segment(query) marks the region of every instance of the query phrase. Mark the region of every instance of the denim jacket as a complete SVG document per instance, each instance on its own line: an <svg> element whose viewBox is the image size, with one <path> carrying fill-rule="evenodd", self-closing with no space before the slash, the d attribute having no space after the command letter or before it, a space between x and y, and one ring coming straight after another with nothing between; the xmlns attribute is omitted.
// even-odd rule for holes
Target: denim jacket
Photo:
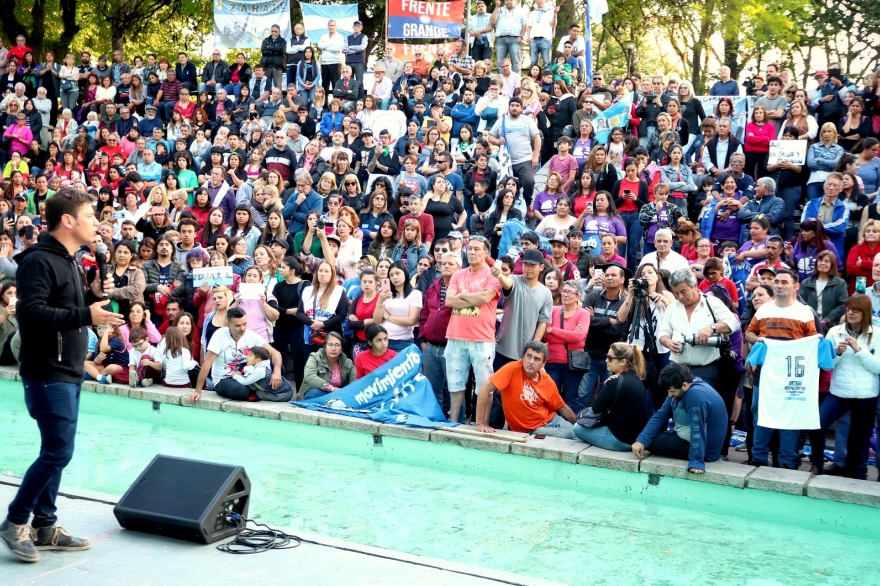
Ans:
<svg viewBox="0 0 880 586"><path fill-rule="evenodd" d="M413 244L408 247L407 262L407 266L410 276L416 274L419 258L428 254L426 246L421 243L418 248ZM403 246L398 243L395 247L392 253L392 259L395 263L403 257Z"/></svg>
<svg viewBox="0 0 880 586"><path fill-rule="evenodd" d="M823 143L819 142L809 147L806 159L807 166L811 173L808 183L824 180L828 173L834 170L844 153L844 149L839 144L834 143L827 147Z"/></svg>

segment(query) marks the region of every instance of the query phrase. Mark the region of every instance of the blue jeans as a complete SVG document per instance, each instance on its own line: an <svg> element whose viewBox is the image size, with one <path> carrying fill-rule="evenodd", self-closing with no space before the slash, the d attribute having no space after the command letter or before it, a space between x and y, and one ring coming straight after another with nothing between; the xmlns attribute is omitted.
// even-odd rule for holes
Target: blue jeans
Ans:
<svg viewBox="0 0 880 586"><path fill-rule="evenodd" d="M31 417L36 420L40 431L41 445L39 456L26 472L15 498L9 506L8 519L11 523L22 525L28 523L30 515L34 515L32 524L36 529L55 525L57 520L55 503L63 470L73 457L80 395L80 385L58 381L38 381L22 377L25 394L25 403Z"/></svg>
<svg viewBox="0 0 880 586"><path fill-rule="evenodd" d="M516 73L520 73L521 53L522 53L521 44L517 37L510 36L508 37L496 37L495 43L496 59L499 69L504 60L509 57L512 65L512 71Z"/></svg>
<svg viewBox="0 0 880 586"><path fill-rule="evenodd" d="M307 391L304 395L303 400L307 400L321 397L328 394L325 390L312 388Z"/></svg>
<svg viewBox="0 0 880 586"><path fill-rule="evenodd" d="M821 469L824 463L823 454L825 446L825 429L846 414L850 416L846 443L846 453L843 471L844 477L865 479L869 446L877 405L877 397L857 399L842 398L830 393L820 405L820 429L811 431L809 435L812 449L811 463Z"/></svg>
<svg viewBox="0 0 880 586"><path fill-rule="evenodd" d="M847 453L847 444L850 426L850 414L847 412L838 419L835 431L835 443L834 456L833 460L835 464L842 469L844 466Z"/></svg>
<svg viewBox="0 0 880 586"><path fill-rule="evenodd" d="M752 453L752 460L755 465L767 466L769 462L768 458L770 442L773 435L773 429L758 425L758 415L759 389L758 385L754 385L753 392L752 410L755 418L754 429L754 443ZM799 430L778 430L780 442L779 451L779 467L797 470L800 466L800 461L797 455L797 447L799 434Z"/></svg>
<svg viewBox="0 0 880 586"><path fill-rule="evenodd" d="M546 363L544 369L547 373L554 381L563 399L570 407L577 398L579 385L585 373L572 371L569 367L567 363Z"/></svg>
<svg viewBox="0 0 880 586"><path fill-rule="evenodd" d="M315 91L317 88L317 86L314 86L310 89L299 88L299 92L301 96L302 96L306 99L308 103L312 103L314 101Z"/></svg>
<svg viewBox="0 0 880 586"><path fill-rule="evenodd" d="M824 194L824 181L818 181L813 183L809 183L806 187L807 187L807 200L808 202L823 196Z"/></svg>
<svg viewBox="0 0 880 586"><path fill-rule="evenodd" d="M785 203L785 211L782 222L781 235L785 241L792 239L794 232L794 215L797 205L801 198L801 186L797 186L780 188L777 194Z"/></svg>
<svg viewBox="0 0 880 586"><path fill-rule="evenodd" d="M389 349L399 352L414 344L413 338L411 338L407 340L393 340L389 339Z"/></svg>
<svg viewBox="0 0 880 586"><path fill-rule="evenodd" d="M601 385L607 380L610 375L607 369L605 357L599 358L595 358L591 356L589 370L583 377L578 389L578 398L582 406L586 407L590 405L593 394L596 390L597 384Z"/></svg>
<svg viewBox="0 0 880 586"><path fill-rule="evenodd" d="M573 424L569 422L557 414L554 418L542 426L533 431L536 434L541 434L550 437L554 437L566 439L576 439L573 433Z"/></svg>
<svg viewBox="0 0 880 586"><path fill-rule="evenodd" d="M631 445L622 442L616 438L607 426L588 428L575 423L573 430L574 435L579 439L599 448L612 451L627 452L631 450Z"/></svg>
<svg viewBox="0 0 880 586"><path fill-rule="evenodd" d="M432 387L436 399L439 405L443 408L445 402L448 406L448 390L446 390L445 351L445 346L438 346L428 343L423 353L422 371L424 375L429 381Z"/></svg>
<svg viewBox="0 0 880 586"><path fill-rule="evenodd" d="M639 220L639 211L631 211L629 212L623 212L620 214L626 228L627 243L621 247L624 249L623 253L618 252L627 259L627 268L634 272L637 267L637 257L638 251L643 235L644 230Z"/></svg>
<svg viewBox="0 0 880 586"><path fill-rule="evenodd" d="M659 146L659 128L655 125L647 126L645 136L641 136L639 139L640 146L646 147L649 153Z"/></svg>
<svg viewBox="0 0 880 586"><path fill-rule="evenodd" d="M225 90L229 96L235 96L235 100L239 99L239 90L242 84L238 83L234 84L230 83L225 85Z"/></svg>
<svg viewBox="0 0 880 586"><path fill-rule="evenodd" d="M539 63L539 53L543 60L543 67L547 68L551 66L551 43L552 39L543 38L541 39L532 39L530 42L531 66L538 65Z"/></svg>

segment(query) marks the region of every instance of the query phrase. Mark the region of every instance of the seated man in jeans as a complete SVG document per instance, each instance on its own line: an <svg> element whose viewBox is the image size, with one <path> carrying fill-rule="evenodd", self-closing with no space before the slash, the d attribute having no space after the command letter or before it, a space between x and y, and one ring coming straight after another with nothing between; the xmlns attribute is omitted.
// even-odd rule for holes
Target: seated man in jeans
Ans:
<svg viewBox="0 0 880 586"><path fill-rule="evenodd" d="M539 434L574 440L573 428L576 418L574 412L565 404L553 380L543 369L549 357L549 350L543 342L531 341L525 345L524 354L521 360L509 363L496 371L479 389L476 417L476 430L488 433L496 432L488 423L493 392L501 392L504 417L511 431Z"/></svg>
<svg viewBox="0 0 880 586"><path fill-rule="evenodd" d="M668 392L669 396L659 410L653 415L632 447L633 454L642 459L646 448L653 454L688 460L688 471L697 474L705 473L705 462L718 461L727 430L728 418L726 407L720 395L710 386L699 378L692 375L687 365L671 362L659 373L659 388ZM671 417L674 423L674 431L667 431L668 422Z"/></svg>
<svg viewBox="0 0 880 586"><path fill-rule="evenodd" d="M227 326L216 331L208 344L204 362L202 366L194 392L186 398L194 402L199 400L209 372L213 389L218 395L235 400L248 400L252 393L248 386L235 381L233 377L243 374L251 348L258 345L269 352L273 369L270 383L271 389L279 389L283 380L281 374L282 359L280 354L260 336L247 330L247 316L242 308L232 308L227 311Z"/></svg>

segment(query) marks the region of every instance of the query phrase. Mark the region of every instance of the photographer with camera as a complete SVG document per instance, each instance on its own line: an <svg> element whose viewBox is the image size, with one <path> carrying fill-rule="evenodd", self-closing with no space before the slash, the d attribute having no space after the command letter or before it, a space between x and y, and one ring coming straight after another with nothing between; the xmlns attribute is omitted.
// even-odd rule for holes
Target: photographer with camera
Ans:
<svg viewBox="0 0 880 586"><path fill-rule="evenodd" d="M637 270L634 278L630 280L628 289L629 293L618 310L618 319L625 322L630 318L631 326L629 332L628 342L633 343L642 350L649 374L645 379L645 385L652 393L654 409L659 409L666 398L666 393L660 391L656 384L656 375L670 362L670 349L658 343L660 326L668 307L675 302L675 298L665 285L663 276L653 264L643 264Z"/></svg>
<svg viewBox="0 0 880 586"><path fill-rule="evenodd" d="M717 363L722 356L718 348L730 339L720 335L725 334L729 335L740 328L739 319L720 300L703 295L697 286L697 280L690 269L680 269L671 274L669 281L672 292L677 301L667 308L659 332L659 343L671 350L670 361L688 365L694 375L701 378L714 388L718 386L718 368Z"/></svg>

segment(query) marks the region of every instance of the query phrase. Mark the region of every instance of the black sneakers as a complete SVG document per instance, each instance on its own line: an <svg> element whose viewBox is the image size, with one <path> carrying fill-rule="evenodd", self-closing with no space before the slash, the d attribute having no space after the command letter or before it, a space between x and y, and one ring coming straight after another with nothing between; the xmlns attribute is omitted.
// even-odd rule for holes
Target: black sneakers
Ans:
<svg viewBox="0 0 880 586"><path fill-rule="evenodd" d="M36 550L71 551L80 551L90 549L91 543L86 539L74 537L62 527L56 526L41 528L31 528L31 536Z"/></svg>
<svg viewBox="0 0 880 586"><path fill-rule="evenodd" d="M8 519L4 519L0 526L0 539L14 557L26 562L35 562L39 560L40 556L35 546L32 534L33 528L29 525L20 525L12 524Z"/></svg>

